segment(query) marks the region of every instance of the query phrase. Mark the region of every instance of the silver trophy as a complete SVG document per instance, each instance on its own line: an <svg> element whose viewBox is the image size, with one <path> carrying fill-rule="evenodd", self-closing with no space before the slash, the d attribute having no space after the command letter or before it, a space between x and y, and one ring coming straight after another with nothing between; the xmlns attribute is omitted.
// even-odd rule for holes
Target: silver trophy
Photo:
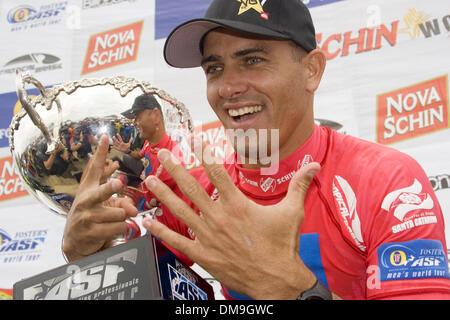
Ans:
<svg viewBox="0 0 450 320"><path fill-rule="evenodd" d="M132 121L120 114L131 107L136 97L144 93L153 94L161 106L167 133L177 142L186 164L191 156L187 137L192 131L192 122L188 110L179 102L164 91L154 87L150 83L120 76L100 79L84 79L46 88L31 75L17 72L16 77L18 96L23 108L13 119L10 128L10 148L20 176L30 193L55 213L65 217L71 208L85 168L96 148L101 135L107 135L111 141L107 159L121 162L121 168L113 174L125 183L125 190L139 190L139 166L126 165L126 155L113 147L113 137L120 135L124 142L132 138L131 148L137 151L143 146ZM133 224L127 221L131 232L109 242L101 251L67 264L14 283L14 299L61 299L65 300L180 299L194 300L214 299L214 291L211 285L182 261L162 243L150 234L140 236L140 232L133 235ZM31 99L25 88L28 84L37 87L41 94ZM81 148L69 148L70 140L82 138ZM156 171L156 176L162 170L160 166Z"/></svg>
<svg viewBox="0 0 450 320"><path fill-rule="evenodd" d="M132 141L131 148L139 151L143 142L134 126L133 122L120 114L130 108L136 97L144 93L153 94L161 106L167 133L178 143L181 152L185 155L189 154L189 148L186 137L192 132L192 121L188 111L183 104L162 90L155 87L147 82L121 76L98 79L85 79L73 81L47 88L29 73L22 74L17 70L16 75L17 94L23 108L12 120L10 127L10 149L20 176L30 193L58 215L66 216L74 200L84 169L88 163L90 157L95 151L101 135L108 135L112 147L113 136L120 135L124 141ZM122 164L127 162L124 154L110 146L108 156L111 161L116 160L121 163L121 169L114 174L130 187L137 189L141 181L138 166L122 170ZM31 99L26 92L26 85L35 86L41 94ZM81 147L76 150L69 148L74 139L82 140Z"/></svg>

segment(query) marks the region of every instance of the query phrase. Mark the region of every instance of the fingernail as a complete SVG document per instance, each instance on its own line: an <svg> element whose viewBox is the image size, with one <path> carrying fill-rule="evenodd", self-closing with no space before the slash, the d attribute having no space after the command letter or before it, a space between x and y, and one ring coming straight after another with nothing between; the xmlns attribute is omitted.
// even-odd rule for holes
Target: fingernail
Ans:
<svg viewBox="0 0 450 320"><path fill-rule="evenodd" d="M120 180L116 179L112 179L111 181L112 185L112 188L114 192L118 192L122 187L122 182Z"/></svg>
<svg viewBox="0 0 450 320"><path fill-rule="evenodd" d="M146 185L149 190L153 189L156 185L157 182L155 177L153 176L149 176L145 181Z"/></svg>
<svg viewBox="0 0 450 320"><path fill-rule="evenodd" d="M151 221L152 222L150 218L144 218L142 222L142 223L144 227L144 228L148 229L151 225Z"/></svg>
<svg viewBox="0 0 450 320"><path fill-rule="evenodd" d="M307 175L308 175L312 178L314 177L319 170L315 169L311 169L307 171Z"/></svg>
<svg viewBox="0 0 450 320"><path fill-rule="evenodd" d="M170 152L166 150L163 150L158 153L158 158L162 164L164 162L170 157Z"/></svg>

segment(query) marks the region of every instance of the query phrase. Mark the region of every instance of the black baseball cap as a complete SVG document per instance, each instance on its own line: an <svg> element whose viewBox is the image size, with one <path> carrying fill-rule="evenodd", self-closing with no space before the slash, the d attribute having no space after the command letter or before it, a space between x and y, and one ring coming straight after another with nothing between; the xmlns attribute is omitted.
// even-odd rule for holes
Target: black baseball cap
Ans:
<svg viewBox="0 0 450 320"><path fill-rule="evenodd" d="M136 97L131 109L125 110L127 111L120 113L124 116L129 119L134 119L136 115L137 112L147 109L153 109L157 108L162 114L161 106L156 99L153 94L143 94L137 97Z"/></svg>
<svg viewBox="0 0 450 320"><path fill-rule="evenodd" d="M209 31L221 27L265 37L286 40L291 40L309 53L316 48L315 30L309 10L300 0L213 0L206 12L204 18L190 20L176 27L167 38L164 49L164 58L170 66L182 68L197 67L201 65L202 55L202 40Z"/></svg>

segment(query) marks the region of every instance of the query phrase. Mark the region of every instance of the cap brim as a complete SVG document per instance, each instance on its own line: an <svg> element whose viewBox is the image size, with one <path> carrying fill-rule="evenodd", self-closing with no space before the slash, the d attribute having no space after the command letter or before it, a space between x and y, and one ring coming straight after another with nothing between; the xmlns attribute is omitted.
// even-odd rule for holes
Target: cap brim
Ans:
<svg viewBox="0 0 450 320"><path fill-rule="evenodd" d="M216 28L221 27L234 30L267 37L281 39L289 39L289 36L277 32L260 26L243 22L231 20L217 19L209 19L203 18L201 19L195 19L188 21L174 29L168 37L164 47L164 57L167 63L173 67L184 68L198 67L201 65L202 55L200 49L200 42L206 33Z"/></svg>
<svg viewBox="0 0 450 320"><path fill-rule="evenodd" d="M122 115L128 119L134 119L135 115L135 111L134 113L133 109L128 109L130 110L126 110L126 111L121 113L121 115Z"/></svg>

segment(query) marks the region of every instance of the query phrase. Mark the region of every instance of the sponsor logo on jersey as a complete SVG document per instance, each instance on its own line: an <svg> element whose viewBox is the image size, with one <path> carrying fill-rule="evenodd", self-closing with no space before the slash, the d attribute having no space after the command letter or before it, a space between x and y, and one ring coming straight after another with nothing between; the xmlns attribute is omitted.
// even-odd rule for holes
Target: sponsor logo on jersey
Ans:
<svg viewBox="0 0 450 320"><path fill-rule="evenodd" d="M304 166L308 164L313 161L312 155L306 154L302 160L298 160L297 164L297 168L282 176L274 178L274 177L261 178L259 185L262 191L265 192L269 191L274 192L276 189L277 185L280 185L290 181L297 171L301 169ZM255 182L244 177L244 181L251 185Z"/></svg>
<svg viewBox="0 0 450 320"><path fill-rule="evenodd" d="M207 300L207 294L198 287L197 286L169 264L168 265L169 277L173 296L173 300Z"/></svg>
<svg viewBox="0 0 450 320"><path fill-rule="evenodd" d="M267 191L271 190L271 192L274 192L277 184L276 183L275 179L271 177L266 177L268 178L261 178L260 183L260 187L263 192L267 192Z"/></svg>
<svg viewBox="0 0 450 320"><path fill-rule="evenodd" d="M339 176L335 176L333 183L333 195L335 200L335 204L338 211L340 215L341 220L344 224L348 232L359 249L364 252L366 249L362 236L360 219L359 218L356 207L357 207L357 201L356 196L353 190L348 182L343 178Z"/></svg>
<svg viewBox="0 0 450 320"><path fill-rule="evenodd" d="M239 176L242 182L244 182L252 186L257 187L258 187L258 183L257 182L252 180L248 178L240 171L239 172Z"/></svg>
<svg viewBox="0 0 450 320"><path fill-rule="evenodd" d="M413 184L408 187L396 190L388 194L384 199L381 206L382 209L388 212L392 212L393 216L402 222L393 226L392 227L392 232L396 233L424 225L437 223L437 218L433 211L427 211L434 208L434 201L428 193L422 193L422 185L416 178Z"/></svg>
<svg viewBox="0 0 450 320"><path fill-rule="evenodd" d="M379 273L380 281L415 279L432 278L449 278L449 272L446 254L440 241L420 239L406 242L392 243L382 244L377 250L380 271Z"/></svg>

